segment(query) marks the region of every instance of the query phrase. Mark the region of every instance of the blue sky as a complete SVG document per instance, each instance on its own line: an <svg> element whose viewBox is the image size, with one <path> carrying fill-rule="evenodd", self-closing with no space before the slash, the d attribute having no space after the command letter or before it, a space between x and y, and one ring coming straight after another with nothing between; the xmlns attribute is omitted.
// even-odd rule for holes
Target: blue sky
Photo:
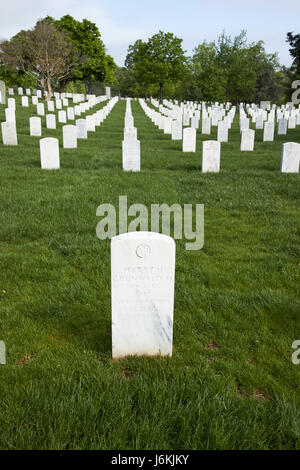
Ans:
<svg viewBox="0 0 300 470"><path fill-rule="evenodd" d="M171 32L183 39L183 47L190 54L196 45L205 40L211 41L216 39L223 29L232 36L237 34L243 29L247 30L249 41L264 40L267 52L278 52L281 63L288 66L292 63L285 40L288 30L300 34L300 0L146 0L13 0L1 1L0 38L9 38L20 30L32 27L38 19L48 14L57 18L69 13L79 20L86 18L96 23L99 28L108 51L114 58L118 65L122 65L126 56L128 45L134 43L138 39L146 39L160 30Z"/></svg>

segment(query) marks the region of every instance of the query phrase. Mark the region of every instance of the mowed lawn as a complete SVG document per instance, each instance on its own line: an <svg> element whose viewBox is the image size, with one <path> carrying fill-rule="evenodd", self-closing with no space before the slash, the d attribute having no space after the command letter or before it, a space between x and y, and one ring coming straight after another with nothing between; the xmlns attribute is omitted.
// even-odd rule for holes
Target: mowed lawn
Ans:
<svg viewBox="0 0 300 470"><path fill-rule="evenodd" d="M196 154L182 154L180 142L173 142L147 118L138 102L131 103L141 145L141 173L122 172L122 143L125 101L118 102L104 123L85 141L79 141L78 150L63 150L61 124L56 131L47 131L43 120L43 136L60 137L61 170L55 171L40 170L39 138L29 136L29 119L36 107L22 108L17 96L17 115L18 147L4 147L0 142L1 222L0 246L0 339L6 342L8 364L0 366L0 449L300 449L300 366L292 363L292 342L300 338L300 183L300 174L280 174L281 144L289 141L300 142L300 128L288 131L288 136L276 136L274 143L262 143L262 131L256 131L255 152L239 152L240 138L237 115L229 136L229 144L222 144L220 174L201 174L202 140L216 139L216 127L210 137L198 135ZM100 241L95 234L98 218L95 211L100 204L109 203L117 206L120 195L128 196L128 204L143 203L150 209L151 204L205 204L205 244L201 251L185 251L186 240L176 241L176 269L173 358L129 358L113 362L111 351L110 240ZM0 120L4 121L4 106L0 106Z"/></svg>

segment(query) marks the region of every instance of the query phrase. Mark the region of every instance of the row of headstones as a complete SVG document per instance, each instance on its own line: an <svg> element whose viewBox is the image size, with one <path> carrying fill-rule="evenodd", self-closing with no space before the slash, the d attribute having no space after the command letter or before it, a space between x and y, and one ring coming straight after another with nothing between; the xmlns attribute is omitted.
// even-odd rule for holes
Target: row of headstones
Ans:
<svg viewBox="0 0 300 470"><path fill-rule="evenodd" d="M132 114L131 105L130 99L126 99L126 108L124 124L124 135L122 145L122 167L124 171L128 171L139 172L141 169L141 149L140 142L137 137L137 130L134 126L134 119Z"/></svg>
<svg viewBox="0 0 300 470"><path fill-rule="evenodd" d="M142 107L149 118L157 125L159 129L163 130L165 134L172 134L172 140L182 140L183 136L182 131L182 127L191 125L191 128L196 130L199 129L200 115L200 111L192 109L189 111L189 115L182 115L181 108L174 113L174 108L171 113L159 104L159 112L156 111L141 103ZM220 142L228 142L228 132L232 125L235 114L235 107L229 111L226 116L226 109L212 111L216 113L211 117L210 113L211 109L207 111L204 105L202 112L202 127L201 132L205 135L210 135L212 126L217 126L217 140ZM153 100L156 105L157 103Z"/></svg>
<svg viewBox="0 0 300 470"><path fill-rule="evenodd" d="M59 144L59 140L55 138L45 138L40 140L40 148L41 168L51 170L60 168ZM77 139L87 139L89 130L93 132L95 131L95 122L92 128L88 129L86 119L80 119L76 121L76 125L69 125L63 126L63 148L77 148ZM102 115L102 120L98 122L100 127L100 122L103 122L110 113L118 100L116 96L115 98L111 99L104 109L99 111L105 111Z"/></svg>
<svg viewBox="0 0 300 470"><path fill-rule="evenodd" d="M220 140L216 141L204 141L202 149L202 172L218 172L220 168ZM287 173L299 172L299 152L300 144L294 143L285 143L282 150L281 171ZM196 130L193 128L185 128L183 131L183 152L196 152ZM251 129L242 130L240 151L254 151L255 131ZM274 133L274 123L269 122L265 129L264 141L271 139L272 129ZM152 110L147 106L143 100L139 100L141 105L145 112L152 114ZM220 121L218 125L222 126L222 121ZM225 126L224 132L228 131ZM219 126L218 128L218 136L219 134Z"/></svg>
<svg viewBox="0 0 300 470"><path fill-rule="evenodd" d="M87 139L88 135L88 131L95 132L95 128L101 124L106 118L115 104L118 100L117 97L110 100L106 106L92 115L88 116L84 119L79 119L75 121L75 126L71 125L63 126L63 136L64 148L77 148L77 139ZM16 122L4 122L1 124L2 134L2 140L4 145L18 145L16 126ZM30 135L39 137L42 135L41 118L37 116L29 118L30 128Z"/></svg>

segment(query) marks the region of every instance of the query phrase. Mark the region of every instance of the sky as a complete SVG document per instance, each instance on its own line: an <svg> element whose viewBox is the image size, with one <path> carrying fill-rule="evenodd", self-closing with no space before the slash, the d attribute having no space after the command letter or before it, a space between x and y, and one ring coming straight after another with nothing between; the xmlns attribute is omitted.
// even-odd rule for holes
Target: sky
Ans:
<svg viewBox="0 0 300 470"><path fill-rule="evenodd" d="M146 40L160 30L173 33L183 40L183 47L190 55L196 46L205 40L210 41L216 40L223 30L229 35L235 36L243 29L247 30L247 37L250 42L264 40L266 52L278 52L280 63L287 66L291 65L291 59L286 41L286 33L290 31L299 34L300 30L299 20L300 12L300 0L152 0L1 0L0 33L0 39L8 39L22 29L31 29L39 19L49 15L57 19L68 13L78 20L85 18L97 24L108 53L112 55L118 65L122 66L126 57L128 46L138 39Z"/></svg>

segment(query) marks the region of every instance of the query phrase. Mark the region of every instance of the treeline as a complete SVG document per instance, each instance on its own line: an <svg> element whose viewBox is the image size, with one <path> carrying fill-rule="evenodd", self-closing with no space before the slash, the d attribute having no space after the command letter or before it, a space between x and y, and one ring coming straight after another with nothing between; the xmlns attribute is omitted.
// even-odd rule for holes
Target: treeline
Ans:
<svg viewBox="0 0 300 470"><path fill-rule="evenodd" d="M118 67L115 73L115 82L113 86L113 92L124 96L153 96L161 99L165 97L169 99L175 98L183 100L205 101L256 102L263 100L271 100L278 103L289 101L291 97L291 82L299 77L300 52L299 54L300 35L296 36L288 32L288 41L291 46L291 53L298 65L289 69L279 64L277 53L270 54L265 51L263 40L252 44L247 40L246 31L242 31L239 35L233 38L223 32L216 41L210 42L204 41L195 48L191 57L186 56L182 46L182 40L169 33L160 32L145 42L139 40L129 47L125 67Z"/></svg>
<svg viewBox="0 0 300 470"><path fill-rule="evenodd" d="M266 52L263 41L249 43L245 30L233 38L223 32L216 41L200 43L194 50L192 56L187 56L182 47L182 40L171 33L158 32L146 41L138 40L129 47L124 67L117 67L112 57L107 53L97 26L88 20L77 21L69 14L58 20L49 17L39 20L32 30L23 30L10 39L0 42L0 77L9 86L40 87L46 99L51 98L54 90L62 91L103 94L105 86L111 86L113 94L125 97L150 97L199 101L259 102L266 99L280 104L291 100L292 90L292 82L300 78L300 36L289 32L287 37L293 62L291 69L281 66L276 53L272 54Z"/></svg>

